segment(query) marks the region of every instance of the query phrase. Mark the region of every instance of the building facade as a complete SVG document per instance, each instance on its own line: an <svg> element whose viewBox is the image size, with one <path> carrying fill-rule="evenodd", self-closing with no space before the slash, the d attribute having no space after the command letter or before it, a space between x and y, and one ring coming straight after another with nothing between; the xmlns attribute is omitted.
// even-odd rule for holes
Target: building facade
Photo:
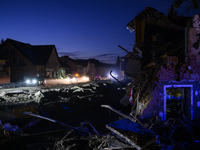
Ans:
<svg viewBox="0 0 200 150"><path fill-rule="evenodd" d="M60 66L58 57L55 45L32 45L14 40L10 39L6 39L4 43L2 45L0 50L0 54L3 58L3 59L7 60L5 66L4 64L4 69L9 70L10 70L10 81L12 82L21 81L28 77L32 77L41 76L52 78L58 78L59 76L59 68Z"/></svg>

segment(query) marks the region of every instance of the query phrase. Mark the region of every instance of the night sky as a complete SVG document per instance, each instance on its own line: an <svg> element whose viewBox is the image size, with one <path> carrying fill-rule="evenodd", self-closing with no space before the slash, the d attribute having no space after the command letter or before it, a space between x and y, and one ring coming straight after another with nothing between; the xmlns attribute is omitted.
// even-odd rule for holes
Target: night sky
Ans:
<svg viewBox="0 0 200 150"><path fill-rule="evenodd" d="M165 14L174 0L98 0L0 0L1 7L0 12L0 40L2 37L5 41L8 38L33 45L55 45L59 56L68 55L72 58L79 58L83 59L94 58L106 63L115 63L118 55L123 57L127 53L117 46L120 45L129 51L131 51L135 40L134 37L134 32L130 33L126 26L137 14L144 10L146 6L150 6ZM190 16L199 13L196 9L185 16ZM181 14L185 8L184 5L178 9L178 14Z"/></svg>

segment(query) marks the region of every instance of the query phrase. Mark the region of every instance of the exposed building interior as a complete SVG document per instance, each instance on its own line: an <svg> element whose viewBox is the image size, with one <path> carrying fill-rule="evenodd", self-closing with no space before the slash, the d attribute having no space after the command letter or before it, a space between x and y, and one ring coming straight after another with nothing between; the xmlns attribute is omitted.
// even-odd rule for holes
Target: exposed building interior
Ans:
<svg viewBox="0 0 200 150"><path fill-rule="evenodd" d="M191 113L190 109L191 105L191 92L190 87L178 87L176 88L167 88L166 91L167 97L166 110L167 118L173 117L177 116L182 115L188 118L189 120L191 117Z"/></svg>

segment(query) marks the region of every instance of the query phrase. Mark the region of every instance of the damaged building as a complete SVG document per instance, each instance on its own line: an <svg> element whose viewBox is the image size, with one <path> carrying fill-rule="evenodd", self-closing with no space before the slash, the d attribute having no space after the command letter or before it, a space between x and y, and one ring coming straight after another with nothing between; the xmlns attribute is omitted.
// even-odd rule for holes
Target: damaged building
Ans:
<svg viewBox="0 0 200 150"><path fill-rule="evenodd" d="M0 130L1 148L14 149L52 149L56 150L69 149L86 149L101 150L105 149L142 150L170 150L174 149L181 150L195 150L200 148L200 133L199 129L200 109L199 93L200 81L200 62L199 55L200 51L199 44L200 39L199 32L199 14L192 17L178 17L172 8L167 16L150 7L145 7L147 8L137 15L131 22L127 24L128 29L135 32L135 43L132 53L127 54L128 59L126 67L124 71L128 76L132 77L132 81L128 84L124 81L116 79L112 75L112 71L109 72L111 76L122 84L110 80L92 81L85 83L66 85L47 86L40 88L22 88L18 91L4 90L0 91L1 111ZM120 102L126 106L131 106L129 112L127 107L121 108ZM103 65L99 70L104 70ZM126 112L122 109L126 108Z"/></svg>
<svg viewBox="0 0 200 150"><path fill-rule="evenodd" d="M127 28L132 32L135 31L135 44L133 50L137 48L142 51L141 68L140 73L137 78L133 78L133 82L129 88L133 91L131 97L133 100L132 112L135 116L139 116L144 119L155 116L165 121L167 118L174 117L177 115L181 115L190 120L198 120L200 117L200 111L199 90L200 84L199 80L200 72L200 62L199 55L200 51L199 44L199 15L195 15L192 17L180 17L175 14L177 14L172 8L167 16L150 7L145 7L147 8L137 15L131 22L127 24Z"/></svg>

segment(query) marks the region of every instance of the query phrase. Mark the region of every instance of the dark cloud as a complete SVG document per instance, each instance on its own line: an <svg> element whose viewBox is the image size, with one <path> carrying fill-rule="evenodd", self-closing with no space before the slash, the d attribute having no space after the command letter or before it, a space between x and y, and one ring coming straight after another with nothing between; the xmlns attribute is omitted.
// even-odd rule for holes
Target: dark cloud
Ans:
<svg viewBox="0 0 200 150"><path fill-rule="evenodd" d="M81 55L81 52L79 51L76 51L72 52L58 52L58 54L60 57L63 56L69 56L76 57Z"/></svg>
<svg viewBox="0 0 200 150"><path fill-rule="evenodd" d="M101 62L112 64L115 64L117 60L117 57L122 55L123 54L115 53L107 53L109 54L105 54L97 55L95 58L97 59Z"/></svg>
<svg viewBox="0 0 200 150"><path fill-rule="evenodd" d="M117 53L108 53L106 54L96 55L95 57L99 58L100 57L104 57L113 56L120 55Z"/></svg>

